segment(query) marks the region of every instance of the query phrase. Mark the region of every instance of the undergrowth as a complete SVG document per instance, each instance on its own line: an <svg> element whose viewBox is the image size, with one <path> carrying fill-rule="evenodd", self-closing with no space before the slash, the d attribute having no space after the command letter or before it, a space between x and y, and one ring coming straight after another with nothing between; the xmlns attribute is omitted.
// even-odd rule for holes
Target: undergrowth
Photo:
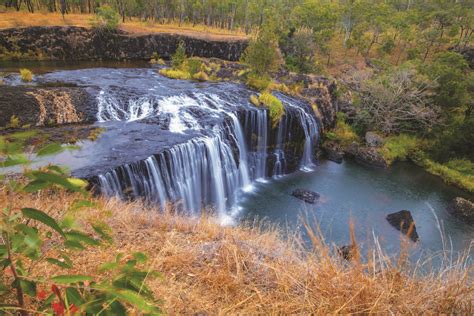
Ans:
<svg viewBox="0 0 474 316"><path fill-rule="evenodd" d="M439 163L427 158L425 158L418 162L423 167L429 172L433 174L441 177L446 183L451 184L468 191L474 194L474 165L471 161L465 160L452 160L444 164Z"/></svg>
<svg viewBox="0 0 474 316"><path fill-rule="evenodd" d="M123 202L113 199L93 198L93 205L75 213L75 220L82 222L106 221L111 230L112 242L105 247L75 251L70 255L75 264L72 270L43 264L32 267L31 277L40 276L45 278L65 272L88 275L96 271L98 263L114 262L117 253L130 253L143 252L149 256L145 269L160 271L162 277L149 280L148 284L151 294L162 299L160 306L165 314L193 314L197 313L216 314L343 314L369 313L390 314L471 314L473 309L474 290L472 286L471 266L463 259L449 261L447 266L422 275L414 273L420 266L410 266L403 257L391 260L379 249L370 250L365 257L374 258L365 262L358 259L348 262L339 257L317 234L310 234L313 246L310 252L296 236L283 240L278 229L259 224L224 227L220 226L213 217L203 215L199 219L178 215L170 209L163 212L148 208L139 202ZM43 210L55 219L65 215L60 210L68 210L80 195L58 191L56 194L17 194L14 199ZM8 197L4 189L0 187L0 207L5 207ZM10 301L14 293L8 293L0 299L3 303ZM29 309L36 310L36 300L27 301ZM139 313L136 309L130 308L127 313ZM2 274L0 279L9 279L10 275Z"/></svg>
<svg viewBox="0 0 474 316"><path fill-rule="evenodd" d="M326 134L327 139L334 141L344 146L346 146L354 142L358 142L359 138L352 127L346 123L344 114L338 111L336 125L334 129Z"/></svg>
<svg viewBox="0 0 474 316"><path fill-rule="evenodd" d="M404 134L396 136L391 136L386 138L382 147L380 151L385 160L390 164L397 160L402 161L406 160L413 153L417 150L419 150L420 142L415 136Z"/></svg>
<svg viewBox="0 0 474 316"><path fill-rule="evenodd" d="M272 125L275 126L279 123L282 117L285 113L285 109L283 103L276 97L269 92L265 92L261 93L258 99L259 103L264 106L268 108L269 112L269 115L272 122Z"/></svg>

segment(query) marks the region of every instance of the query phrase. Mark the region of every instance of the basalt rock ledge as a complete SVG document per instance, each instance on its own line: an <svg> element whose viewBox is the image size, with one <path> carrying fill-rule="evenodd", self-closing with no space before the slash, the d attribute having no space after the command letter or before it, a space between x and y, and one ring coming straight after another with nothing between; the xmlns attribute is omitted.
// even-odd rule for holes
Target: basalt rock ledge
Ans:
<svg viewBox="0 0 474 316"><path fill-rule="evenodd" d="M0 30L0 57L4 59L12 59L16 58L31 59L64 60L149 60L154 52L163 58L168 58L175 52L176 48L181 41L185 43L187 54L202 57L214 57L231 61L238 60L248 44L246 40L218 40L163 33L143 34L132 34L122 31L103 31L72 26L63 27L55 26L51 27L39 27L13 28Z"/></svg>

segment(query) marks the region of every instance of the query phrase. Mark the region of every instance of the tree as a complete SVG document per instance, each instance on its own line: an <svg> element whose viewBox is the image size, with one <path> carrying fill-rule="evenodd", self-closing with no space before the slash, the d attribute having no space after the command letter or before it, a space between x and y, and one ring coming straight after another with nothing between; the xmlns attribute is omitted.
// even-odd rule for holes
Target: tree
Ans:
<svg viewBox="0 0 474 316"><path fill-rule="evenodd" d="M422 68L428 77L437 83L436 93L433 100L440 106L447 108L450 108L464 106L470 100L469 89L469 79L472 79L472 75L469 77L469 66L463 56L455 52L445 52L437 54L432 63L425 67Z"/></svg>
<svg viewBox="0 0 474 316"><path fill-rule="evenodd" d="M270 17L260 29L256 37L250 41L249 45L242 56L242 61L250 66L251 69L258 75L266 75L276 71L282 62L281 55L278 44L278 39L275 32L276 26L276 22Z"/></svg>
<svg viewBox="0 0 474 316"><path fill-rule="evenodd" d="M431 93L432 83L422 76L419 75L415 68L409 65L402 66L388 70L379 74L369 73L359 73L352 77L349 86L358 94L360 101L360 108L356 120L356 124L363 126L369 126L386 134L406 132L426 132L438 123L439 109L431 104Z"/></svg>

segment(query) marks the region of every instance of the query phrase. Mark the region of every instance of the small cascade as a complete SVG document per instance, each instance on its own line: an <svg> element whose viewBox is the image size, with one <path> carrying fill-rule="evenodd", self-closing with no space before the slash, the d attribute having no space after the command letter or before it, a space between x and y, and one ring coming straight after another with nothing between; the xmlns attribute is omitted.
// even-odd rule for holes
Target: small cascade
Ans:
<svg viewBox="0 0 474 316"><path fill-rule="evenodd" d="M98 110L97 117L99 121L130 121L146 119L157 124L167 123L161 127L173 133L185 134L190 131L197 135L182 143L178 143L162 150L144 160L122 165L97 176L97 183L104 194L128 198L144 197L147 201L164 208L167 202L175 202L180 209L197 215L204 206L212 206L224 223L228 221L230 208L235 212L239 191L249 190L254 180L263 181L269 177L279 177L298 169L307 170L313 166L313 154L318 135L318 125L314 116L307 107L287 97L281 97L287 111L278 126L273 128L270 123L267 109L250 106L246 98L242 101L235 95L230 98L224 95L196 93L162 97L156 96L142 97L120 102L109 93L102 91L98 97Z"/></svg>
<svg viewBox="0 0 474 316"><path fill-rule="evenodd" d="M315 116L306 111L304 107L296 105L292 102L288 102L286 107L292 108L296 113L300 123L300 125L303 129L305 137L303 154L302 154L300 166L300 170L305 171L311 171L314 167L314 163L313 159L315 146L319 135L319 127L317 122Z"/></svg>
<svg viewBox="0 0 474 316"><path fill-rule="evenodd" d="M244 128L248 134L247 136L250 142L250 153L249 157L251 178L254 179L263 180L267 175L267 166L268 135L269 123L268 125L267 111L263 109L249 110L245 114Z"/></svg>

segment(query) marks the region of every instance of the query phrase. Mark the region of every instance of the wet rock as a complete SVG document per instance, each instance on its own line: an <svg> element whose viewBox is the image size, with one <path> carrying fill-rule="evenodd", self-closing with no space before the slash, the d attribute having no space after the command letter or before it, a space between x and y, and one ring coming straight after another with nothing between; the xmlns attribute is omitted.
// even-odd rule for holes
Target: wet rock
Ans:
<svg viewBox="0 0 474 316"><path fill-rule="evenodd" d="M370 131L365 134L365 140L366 144L370 147L379 147L383 145L383 138L376 133L374 132L370 132Z"/></svg>
<svg viewBox="0 0 474 316"><path fill-rule="evenodd" d="M410 211L406 210L403 210L398 212L389 214L386 217L387 221L394 227L399 230L413 241L415 242L419 240L419 237L417 233L415 223L412 216Z"/></svg>
<svg viewBox="0 0 474 316"><path fill-rule="evenodd" d="M342 163L344 157L344 153L340 147L336 144L332 142L325 142L322 147L324 154L324 155L327 159L337 163Z"/></svg>
<svg viewBox="0 0 474 316"><path fill-rule="evenodd" d="M388 164L383 157L376 148L372 147L362 146L354 142L350 145L345 148L345 154L350 157L354 158L358 162L369 166L373 166L381 168L388 168Z"/></svg>
<svg viewBox="0 0 474 316"><path fill-rule="evenodd" d="M2 91L0 94L0 128L9 124L11 116L15 116L19 119L20 125L24 125L28 124L40 126L90 122L94 121L96 109L96 101L85 89L76 87L33 87L11 86L2 86Z"/></svg>
<svg viewBox="0 0 474 316"><path fill-rule="evenodd" d="M297 189L292 192L292 196L293 196L307 203L311 204L315 204L319 198L321 196L317 193L306 189Z"/></svg>
<svg viewBox="0 0 474 316"><path fill-rule="evenodd" d="M464 221L470 225L474 225L474 203L468 200L461 197L455 197L448 206L447 208L448 212Z"/></svg>

